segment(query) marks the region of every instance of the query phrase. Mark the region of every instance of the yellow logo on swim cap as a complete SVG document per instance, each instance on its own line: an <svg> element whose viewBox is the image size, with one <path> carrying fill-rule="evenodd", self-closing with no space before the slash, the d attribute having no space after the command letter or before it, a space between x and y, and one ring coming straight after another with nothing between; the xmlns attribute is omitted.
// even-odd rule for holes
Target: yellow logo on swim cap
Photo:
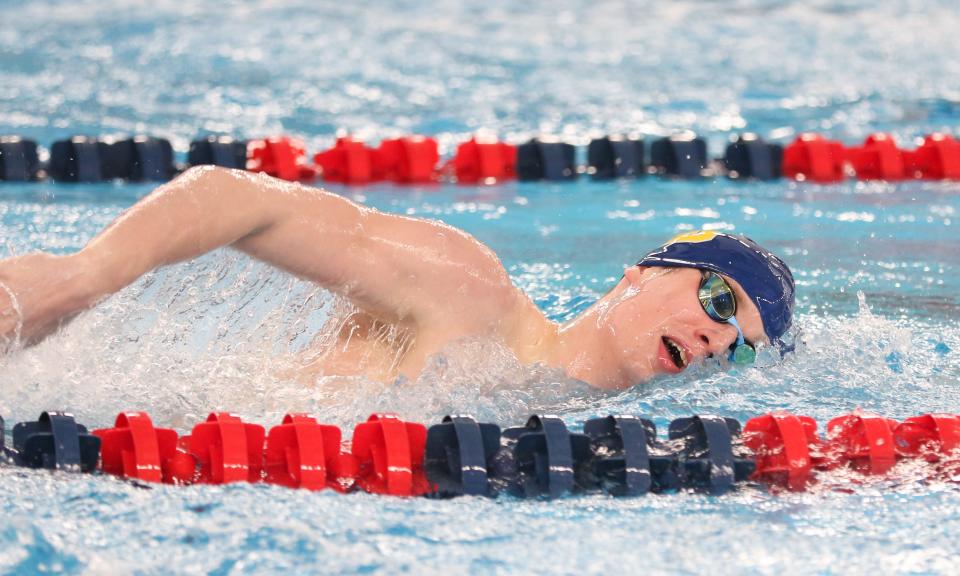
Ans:
<svg viewBox="0 0 960 576"><path fill-rule="evenodd" d="M681 242L692 243L697 243L710 241L718 235L717 232L701 230L699 231L686 232L677 235L669 240L665 245Z"/></svg>

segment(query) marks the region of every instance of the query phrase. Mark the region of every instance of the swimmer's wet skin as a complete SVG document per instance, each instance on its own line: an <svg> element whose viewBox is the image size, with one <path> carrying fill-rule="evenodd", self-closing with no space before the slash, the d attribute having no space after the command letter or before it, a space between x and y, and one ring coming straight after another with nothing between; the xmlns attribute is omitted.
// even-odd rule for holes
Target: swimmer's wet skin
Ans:
<svg viewBox="0 0 960 576"><path fill-rule="evenodd" d="M60 257L38 252L0 262L0 336L32 344L56 328L66 319L112 294L159 266L190 259L224 245L232 247L348 298L371 319L411 333L402 350L375 350L384 344L355 337L330 349L312 369L322 374L361 375L388 381L402 375L416 378L429 357L457 339L479 336L502 340L522 362L560 367L573 377L600 388L623 389L661 374L674 374L707 357L728 357L738 362L749 361L754 344L777 344L792 320L794 281L784 262L745 237L703 231L679 235L626 269L616 286L578 317L562 325L550 321L512 281L494 252L466 233L441 222L383 213L354 203L342 196L257 174L212 167L193 168L138 202L75 254ZM388 369L379 369L365 359L378 354L391 358Z"/></svg>

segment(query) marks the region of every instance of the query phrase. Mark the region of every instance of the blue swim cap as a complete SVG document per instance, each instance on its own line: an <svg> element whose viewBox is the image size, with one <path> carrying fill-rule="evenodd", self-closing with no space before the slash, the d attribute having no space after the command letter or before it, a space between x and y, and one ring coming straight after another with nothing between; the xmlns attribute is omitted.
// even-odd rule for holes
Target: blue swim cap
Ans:
<svg viewBox="0 0 960 576"><path fill-rule="evenodd" d="M795 284L791 271L782 260L742 234L737 236L709 231L698 231L680 234L638 261L637 266L682 267L708 270L725 275L739 283L758 308L766 334L772 344L781 346L780 338L791 326Z"/></svg>

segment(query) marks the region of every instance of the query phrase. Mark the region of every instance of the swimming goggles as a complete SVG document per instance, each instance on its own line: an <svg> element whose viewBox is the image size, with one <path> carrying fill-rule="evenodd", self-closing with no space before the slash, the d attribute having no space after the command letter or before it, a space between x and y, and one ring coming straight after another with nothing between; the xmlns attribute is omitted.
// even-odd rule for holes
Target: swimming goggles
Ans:
<svg viewBox="0 0 960 576"><path fill-rule="evenodd" d="M711 319L717 322L731 324L736 328L738 336L736 341L730 348L729 360L737 364L754 364L756 357L755 347L747 343L735 317L736 309L736 300L734 291L722 276L711 271L702 271L703 278L698 291L698 296L703 309Z"/></svg>

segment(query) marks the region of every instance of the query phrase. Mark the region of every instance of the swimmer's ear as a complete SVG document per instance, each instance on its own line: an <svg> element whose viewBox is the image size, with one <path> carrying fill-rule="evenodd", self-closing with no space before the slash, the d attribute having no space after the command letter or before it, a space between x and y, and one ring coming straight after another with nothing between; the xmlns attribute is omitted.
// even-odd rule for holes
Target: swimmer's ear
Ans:
<svg viewBox="0 0 960 576"><path fill-rule="evenodd" d="M624 277L630 285L636 286L639 285L644 275L646 268L634 265L625 269L624 272Z"/></svg>

